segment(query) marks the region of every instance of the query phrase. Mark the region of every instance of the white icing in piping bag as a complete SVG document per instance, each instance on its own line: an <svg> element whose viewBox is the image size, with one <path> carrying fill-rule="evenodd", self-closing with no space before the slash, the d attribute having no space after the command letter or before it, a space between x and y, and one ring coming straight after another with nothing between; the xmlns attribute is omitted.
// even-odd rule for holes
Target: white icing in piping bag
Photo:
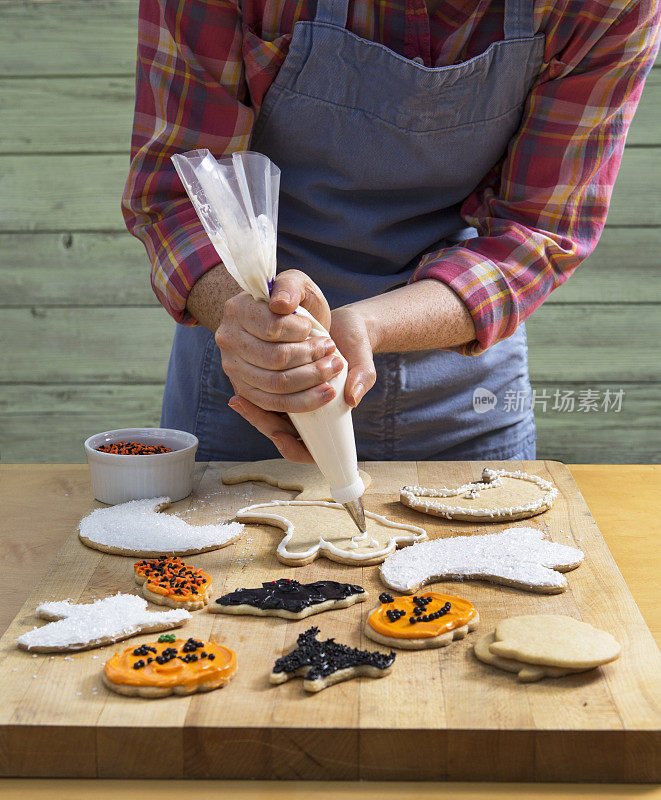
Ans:
<svg viewBox="0 0 661 800"><path fill-rule="evenodd" d="M226 268L239 285L257 300L267 302L276 272L277 217L280 171L267 156L254 152L238 152L217 162L208 150L197 150L171 158L204 227ZM335 398L315 411L290 414L291 420L321 471L329 482L333 499L343 504L362 532L366 531L362 501L365 488L358 471L355 441L350 408L344 400L344 389L349 368L345 359L342 372L327 382L335 389ZM311 336L330 337L328 331L305 309L298 307L295 313L308 317L312 324Z"/></svg>

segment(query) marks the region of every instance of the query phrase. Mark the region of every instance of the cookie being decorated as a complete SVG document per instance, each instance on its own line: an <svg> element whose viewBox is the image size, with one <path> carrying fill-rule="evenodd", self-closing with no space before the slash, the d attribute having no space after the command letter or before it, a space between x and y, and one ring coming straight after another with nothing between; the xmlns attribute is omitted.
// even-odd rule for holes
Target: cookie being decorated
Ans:
<svg viewBox="0 0 661 800"><path fill-rule="evenodd" d="M242 588L222 596L208 606L207 610L215 613L244 614L264 616L276 616L292 619L299 619L329 610L348 607L367 598L365 591L361 586L327 580L321 580L305 584L292 579L282 578L263 583L261 588Z"/></svg>
<svg viewBox="0 0 661 800"><path fill-rule="evenodd" d="M484 468L481 480L468 483L455 488L426 488L418 486L404 486L400 493L400 503L418 511L448 519L471 521L493 522L528 518L542 513L550 508L558 495L558 490L552 483L538 476L519 471Z"/></svg>
<svg viewBox="0 0 661 800"><path fill-rule="evenodd" d="M425 584L443 580L481 579L530 591L550 594L565 591L568 582L562 573L576 568L583 562L584 554L580 549L548 541L541 530L527 527L513 527L497 533L481 535L455 536L416 544L390 556L380 567L381 577L386 586L402 593L412 594Z"/></svg>
<svg viewBox="0 0 661 800"><path fill-rule="evenodd" d="M162 556L155 559L142 560L134 564L134 574L137 583L142 586L143 596L151 602L176 608L184 608L190 611L202 608L209 602L209 594L211 586L211 578L209 574L182 561L179 557Z"/></svg>
<svg viewBox="0 0 661 800"><path fill-rule="evenodd" d="M335 562L362 566L380 563L400 545L411 544L425 539L427 535L423 529L410 524L394 522L374 513L365 511L367 530L365 534L357 534L355 524L341 504L318 501L274 501L245 508L237 512L236 519L245 523L260 523L277 527L286 532L276 551L278 560L290 566L300 566L308 564L322 556Z"/></svg>
<svg viewBox="0 0 661 800"><path fill-rule="evenodd" d="M223 483L229 485L252 481L258 481L287 490L294 490L300 493L293 499L300 500L332 500L330 485L316 465L291 462L283 459L270 459L266 460L238 464L224 471L221 477ZM358 471L367 490L371 482L370 476L363 471Z"/></svg>
<svg viewBox="0 0 661 800"><path fill-rule="evenodd" d="M144 558L165 555L184 555L204 552L221 548L233 543L240 537L244 526L236 522L199 526L191 525L176 515L160 513L172 504L168 496L144 500L136 500L95 510L80 521L79 538L88 547L109 553Z"/></svg>
<svg viewBox="0 0 661 800"><path fill-rule="evenodd" d="M617 640L607 632L565 615L526 615L501 620L494 632L480 638L474 648L475 655L480 660L504 670L517 672L519 681L526 682L535 681L545 677L560 677L572 673L586 671L618 659L621 649Z"/></svg>
<svg viewBox="0 0 661 800"><path fill-rule="evenodd" d="M382 593L379 598L381 605L368 616L364 630L366 636L382 644L397 648L414 650L441 647L449 645L456 639L462 639L479 625L479 614L470 602L459 597L431 592L415 596L394 597L387 593Z"/></svg>
<svg viewBox="0 0 661 800"><path fill-rule="evenodd" d="M184 608L160 612L149 611L147 601L137 595L118 594L89 603L77 604L67 600L42 603L34 610L37 616L50 622L46 625L31 630L17 638L19 647L35 652L47 653L85 650L110 644L140 634L171 629L182 625L192 617Z"/></svg>
<svg viewBox="0 0 661 800"><path fill-rule="evenodd" d="M296 648L288 654L276 660L270 679L270 683L277 684L285 682L294 677L303 677L303 688L310 692L318 692L335 683L361 676L380 678L390 673L396 656L394 652L387 654L376 651L361 650L338 643L333 639L318 641L319 628L312 627L298 636Z"/></svg>
<svg viewBox="0 0 661 800"><path fill-rule="evenodd" d="M113 691L124 695L151 698L161 698L172 694L189 695L198 692L206 692L220 688L227 684L236 670L236 656L233 650L213 642L190 638L184 640L162 635L157 641L145 644L116 653L106 662L103 675L103 683Z"/></svg>

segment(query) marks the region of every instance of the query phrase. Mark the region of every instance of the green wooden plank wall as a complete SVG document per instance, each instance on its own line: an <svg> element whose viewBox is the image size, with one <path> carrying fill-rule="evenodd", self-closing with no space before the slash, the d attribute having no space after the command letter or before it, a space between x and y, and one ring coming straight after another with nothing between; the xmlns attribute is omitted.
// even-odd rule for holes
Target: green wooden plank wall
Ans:
<svg viewBox="0 0 661 800"><path fill-rule="evenodd" d="M90 433L114 427L157 424L173 323L152 297L144 248L125 233L118 203L126 171L132 107L137 1L133 0L52 0L48 2L0 1L0 316L0 458L4 461L83 461L81 442ZM540 457L574 462L632 463L660 461L661 435L658 421L661 369L655 345L661 337L661 204L657 188L661 182L661 65L652 71L630 134L607 225L598 249L576 274L528 322L531 372L535 390Z"/></svg>

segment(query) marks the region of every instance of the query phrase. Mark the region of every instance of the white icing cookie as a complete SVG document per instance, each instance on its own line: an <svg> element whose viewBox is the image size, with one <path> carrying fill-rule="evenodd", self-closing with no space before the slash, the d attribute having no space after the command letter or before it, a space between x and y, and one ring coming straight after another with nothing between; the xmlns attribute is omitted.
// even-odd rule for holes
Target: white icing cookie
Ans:
<svg viewBox="0 0 661 800"><path fill-rule="evenodd" d="M481 480L469 483L453 489L449 488L430 489L417 486L404 486L400 493L400 503L421 512L449 519L473 521L495 521L524 519L542 513L551 507L558 494L557 488L541 477L518 471L496 470L484 468Z"/></svg>
<svg viewBox="0 0 661 800"><path fill-rule="evenodd" d="M191 616L188 611L181 609L158 612L149 612L147 601L137 595L118 594L97 600L92 603L76 604L68 600L41 603L35 610L35 615L51 622L45 626L34 628L17 638L18 647L40 653L85 650L106 645L138 634L166 630L183 625Z"/></svg>
<svg viewBox="0 0 661 800"><path fill-rule="evenodd" d="M303 566L322 556L336 562L361 566L381 563L398 545L409 544L425 539L427 535L423 529L409 524L395 522L370 512L365 512L367 531L364 535L358 533L354 523L342 505L321 501L275 501L244 508L237 512L236 519L246 523L262 523L280 528L286 533L276 551L277 558L283 563L292 566Z"/></svg>
<svg viewBox="0 0 661 800"><path fill-rule="evenodd" d="M79 527L79 537L84 544L91 548L109 553L144 558L165 555L184 555L200 553L221 548L233 543L240 537L244 526L234 522L215 525L193 526L175 515L159 513L171 505L170 497L160 497L143 500L136 500L95 510L81 520Z"/></svg>
<svg viewBox="0 0 661 800"><path fill-rule="evenodd" d="M528 527L514 527L494 534L448 537L420 543L389 556L380 568L381 577L385 585L399 592L412 594L422 586L434 581L464 579L480 579L542 593L559 593L566 589L567 581L561 573L574 569L582 563L585 554L579 549L545 540L543 531Z"/></svg>
<svg viewBox="0 0 661 800"><path fill-rule="evenodd" d="M610 662L618 657L621 649L619 643L608 633L571 617L562 615L525 615L502 620L496 627L494 633L480 639L475 646L475 654L478 659L502 669L518 673L518 679L524 682L535 681L545 677L561 677L567 674L585 671Z"/></svg>
<svg viewBox="0 0 661 800"><path fill-rule="evenodd" d="M261 481L282 489L300 491L294 500L321 500L332 501L330 486L316 465L296 463L281 459L271 459L253 462L248 462L236 465L224 471L221 477L223 483L229 485L252 481ZM367 490L371 483L371 476L359 469L359 473Z"/></svg>

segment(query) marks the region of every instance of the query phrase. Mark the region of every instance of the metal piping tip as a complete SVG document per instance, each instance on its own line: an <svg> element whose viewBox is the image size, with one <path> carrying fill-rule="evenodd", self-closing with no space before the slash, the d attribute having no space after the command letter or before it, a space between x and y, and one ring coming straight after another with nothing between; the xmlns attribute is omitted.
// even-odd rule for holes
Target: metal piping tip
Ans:
<svg viewBox="0 0 661 800"><path fill-rule="evenodd" d="M356 500L343 503L344 508L345 508L361 533L366 533L367 529L366 527L365 516L362 498Z"/></svg>

